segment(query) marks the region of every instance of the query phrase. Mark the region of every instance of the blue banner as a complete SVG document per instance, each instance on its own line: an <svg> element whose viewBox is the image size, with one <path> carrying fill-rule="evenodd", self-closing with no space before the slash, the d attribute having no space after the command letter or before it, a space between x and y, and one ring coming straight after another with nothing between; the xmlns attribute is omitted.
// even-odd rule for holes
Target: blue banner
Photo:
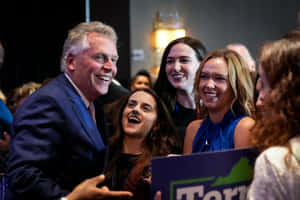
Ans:
<svg viewBox="0 0 300 200"><path fill-rule="evenodd" d="M162 200L241 200L246 199L247 190L252 180L255 160L258 155L257 150L250 148L252 149L243 149L214 152L197 153L188 155L167 157L153 158L151 167L152 173L152 194L154 195L157 190L162 191Z"/></svg>

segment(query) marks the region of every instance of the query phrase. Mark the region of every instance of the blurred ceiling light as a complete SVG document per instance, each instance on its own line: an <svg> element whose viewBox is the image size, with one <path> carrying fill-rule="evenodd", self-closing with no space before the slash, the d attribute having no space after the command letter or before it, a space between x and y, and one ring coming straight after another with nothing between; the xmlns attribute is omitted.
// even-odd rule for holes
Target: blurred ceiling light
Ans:
<svg viewBox="0 0 300 200"><path fill-rule="evenodd" d="M169 42L180 37L184 37L185 35L185 28L184 30L183 25L182 20L181 20L177 11L166 12L158 11L153 21L152 42L152 46L155 48L165 48Z"/></svg>
<svg viewBox="0 0 300 200"><path fill-rule="evenodd" d="M153 32L153 37L154 41L153 46L155 48L164 48L173 40L182 37L186 36L185 35L185 29L181 28L177 29L158 29Z"/></svg>
<svg viewBox="0 0 300 200"><path fill-rule="evenodd" d="M187 34L183 26L182 20L181 20L177 11L166 12L158 11L153 21L153 30L151 36L151 43L154 53L154 65L151 70L151 73L155 76L157 75L159 71L159 67L161 60L162 54L166 46L172 41L178 38L183 37Z"/></svg>

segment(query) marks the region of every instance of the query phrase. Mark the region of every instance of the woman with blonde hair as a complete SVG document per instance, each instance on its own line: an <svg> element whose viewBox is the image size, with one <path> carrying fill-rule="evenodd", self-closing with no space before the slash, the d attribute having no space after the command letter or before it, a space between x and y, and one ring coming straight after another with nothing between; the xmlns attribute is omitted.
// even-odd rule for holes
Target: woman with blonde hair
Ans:
<svg viewBox="0 0 300 200"><path fill-rule="evenodd" d="M12 90L9 94L7 98L7 105L12 114L14 114L17 109L25 100L25 99L42 86L42 84L34 82L28 82L19 87Z"/></svg>
<svg viewBox="0 0 300 200"><path fill-rule="evenodd" d="M195 152L215 151L235 148L250 147L250 130L254 123L254 121L251 117L254 111L253 92L253 85L250 73L244 60L234 51L226 49L219 49L208 54L201 63L196 75L194 86L194 90L197 112L201 114L201 120L196 120L190 123L187 128L184 146L184 154Z"/></svg>

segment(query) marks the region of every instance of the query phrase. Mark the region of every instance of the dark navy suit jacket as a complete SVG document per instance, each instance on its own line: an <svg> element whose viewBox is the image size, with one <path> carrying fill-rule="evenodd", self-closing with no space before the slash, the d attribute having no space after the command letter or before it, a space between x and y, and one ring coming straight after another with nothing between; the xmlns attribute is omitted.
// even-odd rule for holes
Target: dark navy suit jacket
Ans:
<svg viewBox="0 0 300 200"><path fill-rule="evenodd" d="M7 195L7 199L41 199L45 200L52 199L57 199L64 196L71 191L77 185L84 180L99 175L102 171L105 163L106 145L106 129L102 106L95 103L97 127L88 111L81 98L67 79L63 73L57 77L34 93L23 103L14 116L12 141L10 147L8 169L9 190Z"/></svg>

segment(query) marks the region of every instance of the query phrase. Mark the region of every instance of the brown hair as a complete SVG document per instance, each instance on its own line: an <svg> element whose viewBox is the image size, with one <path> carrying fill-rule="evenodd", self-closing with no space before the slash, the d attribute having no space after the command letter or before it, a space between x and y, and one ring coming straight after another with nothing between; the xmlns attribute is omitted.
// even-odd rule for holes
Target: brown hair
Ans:
<svg viewBox="0 0 300 200"><path fill-rule="evenodd" d="M106 175L107 179L110 179L113 175L115 167L120 155L123 145L124 132L122 126L122 114L128 102L130 96L135 93L141 91L145 92L149 94L154 98L157 105L157 120L159 124L159 130L152 130L147 135L144 141L144 150L138 161L139 164L136 165L130 174L129 180L131 181L131 188L134 188L134 186L138 181L145 173L149 173L148 168L150 165L150 161L152 157L157 156L163 156L167 155L171 153L181 153L181 148L182 150L179 134L171 117L164 103L163 102L152 89L144 88L146 89L138 89L134 91L129 95L124 97L120 100L119 109L115 114L113 118L113 125L114 129L113 134L109 140L110 148L110 159L107 170Z"/></svg>
<svg viewBox="0 0 300 200"><path fill-rule="evenodd" d="M292 30L284 34L282 37L283 38L291 40L300 40L300 29L296 29Z"/></svg>
<svg viewBox="0 0 300 200"><path fill-rule="evenodd" d="M170 113L172 114L175 112L176 102L176 91L177 91L168 80L166 72L167 58L173 46L174 46L181 43L186 45L193 49L197 58L200 63L203 59L206 54L206 49L204 45L201 41L191 37L186 36L186 37L179 38L172 41L171 41L165 49L162 58L158 77L153 88L154 88L155 92L161 97L167 106Z"/></svg>
<svg viewBox="0 0 300 200"><path fill-rule="evenodd" d="M26 97L30 96L30 95L42 86L40 83L33 82L29 82L25 84L24 84L20 87L16 88L11 91L7 97L7 105L12 114L13 113L14 113L18 107L22 104Z"/></svg>
<svg viewBox="0 0 300 200"><path fill-rule="evenodd" d="M267 80L271 88L271 92L265 96L264 103L264 112L257 115L257 122L253 129L252 140L255 146L257 146L261 151L271 146L278 145L287 145L289 139L300 134L300 120L299 122L300 114L300 94L299 90L300 86L300 40L298 40L283 38L284 39L266 43L261 47L259 55L260 65L266 75Z"/></svg>

